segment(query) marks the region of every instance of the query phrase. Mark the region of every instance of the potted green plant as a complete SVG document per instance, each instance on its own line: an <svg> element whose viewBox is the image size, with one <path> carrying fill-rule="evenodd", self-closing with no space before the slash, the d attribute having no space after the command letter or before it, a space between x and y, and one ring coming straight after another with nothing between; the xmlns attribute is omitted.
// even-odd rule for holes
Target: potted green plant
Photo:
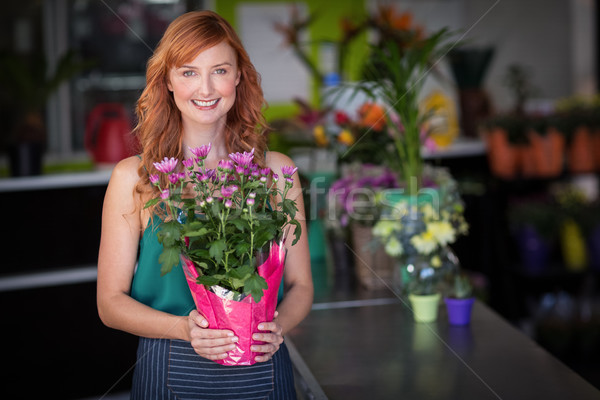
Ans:
<svg viewBox="0 0 600 400"><path fill-rule="evenodd" d="M419 102L419 95L426 76L432 68L431 63L447 51L450 34L447 29L442 29L427 37L416 41L406 48L401 48L396 41L390 40L372 48L371 55L365 67L365 79L355 84L355 91L364 93L375 102L383 102L387 108L386 119L386 127L393 140L393 149L386 161L390 168L398 174L399 181L405 183L408 195L416 195L421 187L424 162L421 151L427 132L423 130L429 115L421 110Z"/></svg>
<svg viewBox="0 0 600 400"><path fill-rule="evenodd" d="M464 272L459 272L453 275L451 289L444 298L448 316L448 320L450 324L459 326L470 324L472 307L475 298L473 295L473 287L469 278Z"/></svg>
<svg viewBox="0 0 600 400"><path fill-rule="evenodd" d="M15 118L12 131L7 143L13 176L36 175L41 173L41 161L46 143L46 129L43 114L45 105L52 94L66 81L92 65L89 61L81 61L75 51L68 51L59 60L50 73L46 59L43 55L38 55L29 59L16 53L5 53L0 56L0 82L5 88L13 109Z"/></svg>
<svg viewBox="0 0 600 400"><path fill-rule="evenodd" d="M433 322L437 320L441 295L440 287L441 277L441 271L426 259L420 256L410 257L408 270L412 270L410 279L407 286L408 290L408 297L415 322L422 323Z"/></svg>

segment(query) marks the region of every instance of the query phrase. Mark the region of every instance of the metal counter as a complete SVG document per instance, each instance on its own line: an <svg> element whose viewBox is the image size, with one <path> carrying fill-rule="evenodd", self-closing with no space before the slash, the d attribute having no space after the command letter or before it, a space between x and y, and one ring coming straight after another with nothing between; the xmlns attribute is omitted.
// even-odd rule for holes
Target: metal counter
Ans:
<svg viewBox="0 0 600 400"><path fill-rule="evenodd" d="M308 317L285 337L301 383L307 398L351 400L408 399L428 400L449 399L504 399L509 400L536 399L600 399L600 391L583 379L479 301L474 305L471 326L455 327L448 324L445 308L441 304L438 322L427 324L414 322L409 308L399 299L381 299L321 304L316 304Z"/></svg>

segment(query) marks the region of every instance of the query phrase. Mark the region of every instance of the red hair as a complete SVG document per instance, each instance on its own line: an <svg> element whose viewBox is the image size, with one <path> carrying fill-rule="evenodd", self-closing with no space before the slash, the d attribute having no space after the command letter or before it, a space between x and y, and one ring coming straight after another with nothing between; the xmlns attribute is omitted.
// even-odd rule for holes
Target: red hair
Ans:
<svg viewBox="0 0 600 400"><path fill-rule="evenodd" d="M267 127L261 108L266 104L260 83L260 78L238 36L229 23L219 15L211 11L197 11L184 14L175 19L168 27L153 54L147 63L146 86L137 103L138 123L133 132L140 142L142 160L139 171L141 179L137 188L138 194L149 189L149 173L156 173L153 163L161 160L165 157L183 158L181 114L167 85L169 71L174 67L178 67L192 60L202 51L224 42L232 47L237 56L237 66L240 73L240 81L236 89L236 101L228 113L225 130L225 142L228 152L249 151L255 149L255 162L264 167L264 156L266 141L263 134Z"/></svg>

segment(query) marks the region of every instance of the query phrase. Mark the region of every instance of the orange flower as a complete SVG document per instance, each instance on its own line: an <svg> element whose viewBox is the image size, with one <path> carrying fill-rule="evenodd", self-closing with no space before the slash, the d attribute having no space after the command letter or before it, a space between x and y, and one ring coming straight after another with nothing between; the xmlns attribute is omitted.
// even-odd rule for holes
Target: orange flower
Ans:
<svg viewBox="0 0 600 400"><path fill-rule="evenodd" d="M412 25L412 14L409 12L405 12L398 15L398 14L394 12L390 19L390 24L394 29L403 30L407 31L411 29Z"/></svg>
<svg viewBox="0 0 600 400"><path fill-rule="evenodd" d="M368 103L363 104L358 111L359 116L359 120L358 122L359 126L364 127L370 128L376 131L381 131L384 127L386 123L385 114L384 109L380 106L374 103L366 102Z"/></svg>

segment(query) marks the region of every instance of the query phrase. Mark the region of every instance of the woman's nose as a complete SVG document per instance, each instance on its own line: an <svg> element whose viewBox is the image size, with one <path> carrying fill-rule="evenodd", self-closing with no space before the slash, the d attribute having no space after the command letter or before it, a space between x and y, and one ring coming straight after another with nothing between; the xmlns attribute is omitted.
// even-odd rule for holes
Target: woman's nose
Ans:
<svg viewBox="0 0 600 400"><path fill-rule="evenodd" d="M213 92L213 88L212 81L210 77L210 75L203 75L199 80L199 85L197 89L197 92L201 97L206 98L210 96Z"/></svg>

